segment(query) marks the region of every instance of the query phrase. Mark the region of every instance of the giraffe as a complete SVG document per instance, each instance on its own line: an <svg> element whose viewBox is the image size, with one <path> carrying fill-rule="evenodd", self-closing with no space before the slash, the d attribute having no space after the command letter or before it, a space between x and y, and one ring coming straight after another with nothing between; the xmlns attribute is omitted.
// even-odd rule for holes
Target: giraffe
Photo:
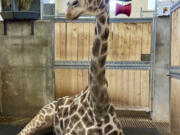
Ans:
<svg viewBox="0 0 180 135"><path fill-rule="evenodd" d="M82 15L92 15L96 17L95 32L95 37L92 50L92 56L89 69L89 83L86 89L80 93L74 96L68 96L60 98L47 105L42 108L39 112L26 126L18 135L32 135L40 130L47 128L54 128L55 135L124 135L121 124L118 119L114 108L110 101L108 94L108 83L105 76L105 66L107 54L108 47L109 25L109 0L69 0L68 5L66 16L69 19L73 20L77 18Z"/></svg>

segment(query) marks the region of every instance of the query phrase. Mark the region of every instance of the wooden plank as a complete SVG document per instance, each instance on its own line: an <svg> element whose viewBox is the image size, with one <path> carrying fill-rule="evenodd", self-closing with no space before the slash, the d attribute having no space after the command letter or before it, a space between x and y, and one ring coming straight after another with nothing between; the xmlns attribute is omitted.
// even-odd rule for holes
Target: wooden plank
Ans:
<svg viewBox="0 0 180 135"><path fill-rule="evenodd" d="M66 51L66 23L60 23L60 38L59 36L60 40L60 44L59 42L60 46L60 60L65 60L65 55L66 57L65 51L66 53L65 49Z"/></svg>
<svg viewBox="0 0 180 135"><path fill-rule="evenodd" d="M109 32L110 30L109 34L108 47L108 53L107 60L110 61L112 60L112 51L113 43L113 38L112 40L113 36L112 25L114 24L111 23L109 27Z"/></svg>
<svg viewBox="0 0 180 135"><path fill-rule="evenodd" d="M89 53L89 60L91 60L91 55L92 57L91 53L92 55L92 49L94 41L95 30L95 26L94 23L90 23L90 40Z"/></svg>
<svg viewBox="0 0 180 135"><path fill-rule="evenodd" d="M72 49L72 25L73 27L72 23L67 23L67 39L66 52L66 60L72 60L72 51L71 53Z"/></svg>
<svg viewBox="0 0 180 135"><path fill-rule="evenodd" d="M82 91L87 86L88 82L88 70L86 69L56 69L55 72L55 78L56 94L56 98L62 97L65 96L69 96L74 95Z"/></svg>
<svg viewBox="0 0 180 135"><path fill-rule="evenodd" d="M124 51L123 60L126 61L130 61L131 60L130 57L130 38L131 34L130 27L129 23L126 23L125 26L125 32L124 36L125 42L123 46L124 46L124 48L123 53Z"/></svg>
<svg viewBox="0 0 180 135"><path fill-rule="evenodd" d="M143 106L148 107L149 103L148 105L149 99L149 87L148 89L149 84L148 80L149 76L147 72L149 71L146 70L141 70L141 106Z"/></svg>
<svg viewBox="0 0 180 135"><path fill-rule="evenodd" d="M76 61L77 59L77 55L78 55L77 51L78 43L78 31L79 27L78 23L72 23L72 35L71 39L72 37L71 41L72 39L71 46L71 57L72 55L71 60Z"/></svg>
<svg viewBox="0 0 180 135"><path fill-rule="evenodd" d="M78 54L77 59L79 60L83 60L83 54L84 40L83 42L84 38L84 23L79 23L79 27L80 26L78 30L79 34L78 32L78 51L77 56Z"/></svg>
<svg viewBox="0 0 180 135"><path fill-rule="evenodd" d="M133 33L136 33L136 29L137 25L136 23L132 23L128 25L130 25L130 41L129 52L130 50L129 60L136 61L136 43L135 45L136 41L136 37L137 35Z"/></svg>
<svg viewBox="0 0 180 135"><path fill-rule="evenodd" d="M135 90L134 92L135 88L134 90L135 86L135 78L134 74L135 76L135 71L133 70L129 70L129 106L133 106L133 105L135 101L134 102Z"/></svg>
<svg viewBox="0 0 180 135"><path fill-rule="evenodd" d="M84 23L84 42L83 47L84 45L83 50L83 60L87 61L88 59L88 55L89 55L88 53L89 49L88 51L89 47L89 43L90 44L89 40L90 36L89 38L90 30L89 31L90 26L89 23Z"/></svg>
<svg viewBox="0 0 180 135"><path fill-rule="evenodd" d="M180 29L180 23L179 25L180 19L180 10L176 10L173 12L172 19L172 43L171 41L172 45L171 43L172 48L172 52L171 61L172 66L180 66L180 52L179 54L180 50L180 46L179 44L180 40L180 36L179 38L180 34L180 31L179 33Z"/></svg>
<svg viewBox="0 0 180 135"><path fill-rule="evenodd" d="M59 23L55 23L55 51L54 49L55 53L55 60L60 60L60 39L59 41L60 33L60 24Z"/></svg>
<svg viewBox="0 0 180 135"><path fill-rule="evenodd" d="M171 130L173 135L179 135L180 133L180 97L179 99L180 95L180 80L174 79L172 77L171 82Z"/></svg>
<svg viewBox="0 0 180 135"><path fill-rule="evenodd" d="M134 90L135 91L134 98L134 105L132 106L141 106L141 71L140 70L136 70L135 72L135 76L134 85L135 83Z"/></svg>
<svg viewBox="0 0 180 135"><path fill-rule="evenodd" d="M118 40L119 42L118 38L119 38L118 32L119 34L118 29L118 23L113 23L112 29L113 31L113 40L112 53L112 61L117 61L118 53L117 45L119 44Z"/></svg>
<svg viewBox="0 0 180 135"><path fill-rule="evenodd" d="M142 40L142 35L143 37L142 32L142 25L143 24L139 23L138 22L136 30L137 32L136 45L136 57L135 61L141 61L141 54Z"/></svg>
<svg viewBox="0 0 180 135"><path fill-rule="evenodd" d="M109 42L109 47L108 60L117 61L141 61L141 54L149 54L151 50L151 36L152 30L151 23L113 23L111 24L110 25L110 34L108 44ZM91 57L91 51L94 39L94 24L92 23L59 23L55 24L55 59L58 60L89 60ZM133 33L138 33L136 34Z"/></svg>
<svg viewBox="0 0 180 135"><path fill-rule="evenodd" d="M176 51L177 55L177 66L180 66L180 52L179 54L180 50L180 9L178 9L178 13L177 24L178 25L177 28L177 53Z"/></svg>
<svg viewBox="0 0 180 135"><path fill-rule="evenodd" d="M117 52L118 58L117 60L119 61L120 60L125 60L123 59L124 53L124 46L125 48L124 39L125 41L124 37L125 31L123 30L125 26L124 25L123 23L119 23L118 26L119 27L115 29L119 30L117 29L121 30L118 32L118 43L116 44L114 44L114 48L117 49L118 53Z"/></svg>
<svg viewBox="0 0 180 135"><path fill-rule="evenodd" d="M147 42L148 40L147 49L147 54L151 54L151 50L152 42L152 23L149 23L148 26L148 37Z"/></svg>

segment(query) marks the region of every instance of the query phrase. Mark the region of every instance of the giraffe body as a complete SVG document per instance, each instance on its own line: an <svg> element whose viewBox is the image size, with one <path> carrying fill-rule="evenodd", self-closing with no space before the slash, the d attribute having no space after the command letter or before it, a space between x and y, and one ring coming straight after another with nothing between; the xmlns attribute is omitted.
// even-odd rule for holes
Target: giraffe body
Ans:
<svg viewBox="0 0 180 135"><path fill-rule="evenodd" d="M69 0L68 4L67 15L66 13L67 18L74 19L78 18L81 15L87 14L96 16L95 37L93 46L92 51L92 56L90 64L89 73L89 84L87 88L79 94L72 97L64 97L57 100L42 108L38 114L35 117L18 135L32 135L38 131L47 128L54 128L56 135L123 135L122 127L118 119L113 106L109 101L108 90L108 86L107 81L105 75L105 66L107 54L108 45L109 25L109 0Z"/></svg>

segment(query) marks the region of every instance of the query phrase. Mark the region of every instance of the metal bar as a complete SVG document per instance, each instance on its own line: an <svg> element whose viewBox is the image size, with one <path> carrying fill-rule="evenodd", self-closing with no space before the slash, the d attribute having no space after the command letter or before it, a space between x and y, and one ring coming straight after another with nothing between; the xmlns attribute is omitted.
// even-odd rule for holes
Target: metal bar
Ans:
<svg viewBox="0 0 180 135"><path fill-rule="evenodd" d="M117 66L132 67L151 67L151 62L146 61L142 62L135 62L131 61L133 62L129 62L113 61L108 61L107 63L106 61L106 66ZM65 66L63 65L72 66L89 66L90 62L88 61L55 61L55 66Z"/></svg>
<svg viewBox="0 0 180 135"><path fill-rule="evenodd" d="M154 96L154 74L153 70L154 72L155 58L155 54L156 40L156 19L155 15L156 16L155 14L156 10L153 15L154 16L152 26L152 35L151 50L151 59L152 67L150 71L150 94L149 92L150 98L150 110L153 111L153 102L154 98L153 100Z"/></svg>
<svg viewBox="0 0 180 135"><path fill-rule="evenodd" d="M40 17L42 21L43 18L43 0L40 0Z"/></svg>
<svg viewBox="0 0 180 135"><path fill-rule="evenodd" d="M180 80L180 73L173 73L171 71L170 75L172 79L173 78Z"/></svg>
<svg viewBox="0 0 180 135"><path fill-rule="evenodd" d="M171 65L170 69L173 70L180 70L180 67L178 66L174 66L172 67Z"/></svg>
<svg viewBox="0 0 180 135"><path fill-rule="evenodd" d="M126 18L112 18L111 17L110 22L114 23L123 22L131 23L140 22L153 22L153 19L151 18L128 18L130 19ZM95 18L88 18L90 17L84 18L80 18L76 20L69 20L64 17L65 18L60 17L62 18L56 18L54 19L56 23L57 22L67 22L77 23L80 22L78 23L83 22L85 23L86 22L95 22Z"/></svg>
<svg viewBox="0 0 180 135"><path fill-rule="evenodd" d="M132 67L122 66L106 66L106 69L110 69L117 70L121 69L122 70L149 70L152 68L150 67L145 67L141 66L137 67L136 66ZM58 65L60 66L55 66L56 69L89 69L89 66L83 65L79 66L75 65L74 66L68 65Z"/></svg>
<svg viewBox="0 0 180 135"><path fill-rule="evenodd" d="M156 34L157 20L157 16L156 18L157 14L157 0L155 0L155 10L153 16L153 22L152 26L153 24L152 35L152 45L151 56L151 60L152 64L151 73L150 78L151 76L150 80L151 80L150 86L151 84L151 88L150 91L151 89L150 97L151 101L150 99L151 108L151 112L153 112L154 108L154 104L155 90L154 82L155 82L154 76L155 60L156 43ZM152 114L151 117L152 119Z"/></svg>
<svg viewBox="0 0 180 135"><path fill-rule="evenodd" d="M171 62L172 52L171 53L172 49L172 12L170 12L170 46L169 44L170 49L169 62L169 75L171 71L170 72L171 68L171 64L172 60ZM169 109L170 117L171 115L171 75L169 78ZM169 124L171 128L171 117L170 118L170 121ZM170 127L170 131L171 133L171 129Z"/></svg>
<svg viewBox="0 0 180 135"><path fill-rule="evenodd" d="M153 10L142 10L143 13L153 13L155 11Z"/></svg>
<svg viewBox="0 0 180 135"><path fill-rule="evenodd" d="M135 70L150 70L151 68L151 63L149 62L107 62L106 67L108 69L120 69ZM55 68L62 68L77 69L88 69L89 67L89 63L90 65L89 61L57 61L53 64L55 64Z"/></svg>
<svg viewBox="0 0 180 135"><path fill-rule="evenodd" d="M172 12L176 10L176 9L180 7L180 1L178 1L172 5L170 11Z"/></svg>

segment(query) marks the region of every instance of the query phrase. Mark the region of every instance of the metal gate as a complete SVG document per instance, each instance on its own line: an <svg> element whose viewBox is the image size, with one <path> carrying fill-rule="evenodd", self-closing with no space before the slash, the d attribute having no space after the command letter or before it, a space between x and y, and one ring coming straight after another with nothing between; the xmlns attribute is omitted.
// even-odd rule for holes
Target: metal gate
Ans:
<svg viewBox="0 0 180 135"><path fill-rule="evenodd" d="M153 18L141 18L139 19L111 19L110 30L109 45L109 49L106 67L107 67L107 74L106 74L109 84L109 92L111 100L116 107L120 109L133 110L152 111L152 98L153 93L152 80L152 73L153 59L154 55L152 47L154 47L153 42L154 44L153 33L154 33L153 26ZM80 19L70 22L65 19L56 19L54 22L54 35L55 39L54 54L55 59L54 62L55 79L56 93L56 98L69 95L73 95L83 90L88 83L88 73L89 61L91 57L91 48L93 44L94 32L94 19Z"/></svg>
<svg viewBox="0 0 180 135"><path fill-rule="evenodd" d="M170 103L171 121L171 133L174 135L179 135L180 133L180 1L179 1L173 5L171 9L171 56L170 61L171 59L170 66L171 64L170 71Z"/></svg>

